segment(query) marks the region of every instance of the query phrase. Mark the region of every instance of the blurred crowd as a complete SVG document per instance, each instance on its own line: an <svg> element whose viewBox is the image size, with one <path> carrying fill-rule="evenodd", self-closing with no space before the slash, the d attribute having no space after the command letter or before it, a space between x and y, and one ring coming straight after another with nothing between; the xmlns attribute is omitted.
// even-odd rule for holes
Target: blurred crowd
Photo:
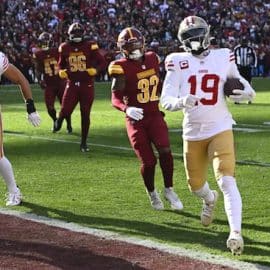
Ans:
<svg viewBox="0 0 270 270"><path fill-rule="evenodd" d="M116 45L116 39L120 31L127 26L134 26L143 32L146 38L147 49L156 51L163 59L168 53L178 50L180 45L177 36L178 25L185 16L194 15L203 17L211 26L211 35L215 37L218 46L232 48L239 44L241 37L247 37L251 46L257 51L258 65L254 71L254 76L270 76L270 0L247 0L243 1L233 0L224 1L220 0L189 0L185 1L175 0L48 0L27 0L23 1L17 0L0 0L1 25L0 32L0 50L7 54L11 62L15 64L24 74L30 82L35 82L35 74L32 61L32 53L37 47L37 38L44 30L52 34L56 47L65 40L68 26L75 21L81 22L85 27L87 36L97 41L108 62L114 59L117 50ZM103 74L102 80L108 80L107 75Z"/></svg>

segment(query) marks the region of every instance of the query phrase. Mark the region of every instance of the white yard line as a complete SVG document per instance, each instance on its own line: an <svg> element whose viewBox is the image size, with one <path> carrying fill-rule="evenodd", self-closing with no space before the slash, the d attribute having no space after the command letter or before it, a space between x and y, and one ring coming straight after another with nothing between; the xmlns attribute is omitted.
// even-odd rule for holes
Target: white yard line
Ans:
<svg viewBox="0 0 270 270"><path fill-rule="evenodd" d="M35 139L37 140L50 141L64 143L76 144L80 144L80 142L67 140L63 139L56 139L47 137L37 136L26 135L26 134L13 133L9 131L4 132L6 137L7 136L15 136L19 137ZM108 145L92 143L88 143L89 146L99 147L111 149L126 151L133 151L133 149L129 147ZM237 161L238 164L251 165L255 165L263 167L270 167L270 163L264 162L246 161L242 161L241 160ZM176 157L182 157L184 156L180 153L171 153Z"/></svg>
<svg viewBox="0 0 270 270"><path fill-rule="evenodd" d="M86 227L70 222L66 222L59 220L33 214L25 213L17 211L4 208L0 208L0 214L9 215L31 221L36 222L47 225L69 230L73 232L84 233L104 238L108 240L112 240L121 241L131 244L139 245L150 248L154 248L160 251L169 253L175 255L188 257L195 260L199 260L204 261L210 263L222 265L234 268L241 270L270 270L270 267L234 260L229 259L221 256L205 253L179 247L172 246L167 244L159 243L151 240L147 240L141 239L135 237L131 237L108 231Z"/></svg>

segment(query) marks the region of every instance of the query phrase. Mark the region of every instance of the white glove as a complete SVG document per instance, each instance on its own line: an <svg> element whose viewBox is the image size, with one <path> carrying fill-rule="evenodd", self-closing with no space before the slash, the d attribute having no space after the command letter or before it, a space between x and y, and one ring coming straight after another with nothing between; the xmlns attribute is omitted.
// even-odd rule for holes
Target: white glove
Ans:
<svg viewBox="0 0 270 270"><path fill-rule="evenodd" d="M126 115L133 119L137 121L143 119L143 110L142 108L132 107L127 107L126 111Z"/></svg>
<svg viewBox="0 0 270 270"><path fill-rule="evenodd" d="M179 99L178 104L179 108L187 108L189 109L194 107L200 99L198 96L192 95L190 94L186 96Z"/></svg>
<svg viewBox="0 0 270 270"><path fill-rule="evenodd" d="M38 113L39 112L34 112L30 114L28 114L28 120L34 127L35 125L35 127L40 125L41 119Z"/></svg>
<svg viewBox="0 0 270 270"><path fill-rule="evenodd" d="M229 98L234 102L248 101L252 101L252 100L254 96L255 95L251 92L250 92L243 90L238 89L234 89L233 91L234 95L230 95Z"/></svg>

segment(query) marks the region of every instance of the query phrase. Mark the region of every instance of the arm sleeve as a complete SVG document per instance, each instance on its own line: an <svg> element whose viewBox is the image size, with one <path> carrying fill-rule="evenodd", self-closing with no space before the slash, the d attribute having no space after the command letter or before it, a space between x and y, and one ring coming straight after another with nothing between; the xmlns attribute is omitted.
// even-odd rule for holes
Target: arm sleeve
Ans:
<svg viewBox="0 0 270 270"><path fill-rule="evenodd" d="M180 89L180 75L174 62L173 58L170 55L166 58L165 63L166 75L164 80L163 85L160 101L162 107L167 110L172 111L174 111L182 109L182 105L181 107L179 103Z"/></svg>
<svg viewBox="0 0 270 270"><path fill-rule="evenodd" d="M120 90L116 90L112 91L111 99L112 105L112 106L121 111L125 112L127 107L128 106L124 103L123 98L123 92Z"/></svg>

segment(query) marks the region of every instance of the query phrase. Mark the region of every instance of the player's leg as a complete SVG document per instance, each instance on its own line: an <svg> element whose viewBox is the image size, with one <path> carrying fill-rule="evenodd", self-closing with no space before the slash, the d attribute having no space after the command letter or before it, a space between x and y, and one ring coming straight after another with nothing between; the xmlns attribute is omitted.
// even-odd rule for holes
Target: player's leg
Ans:
<svg viewBox="0 0 270 270"><path fill-rule="evenodd" d="M241 234L242 212L242 202L240 193L238 189L234 175L235 169L235 158L234 145L233 134L231 130L229 130L219 134L214 138L209 147L209 153L210 157L213 161L213 167L218 184L223 194L224 198L224 203L225 211L227 216L230 229L230 234L227 242L228 248L230 248L233 254L241 254L243 250L244 243Z"/></svg>
<svg viewBox="0 0 270 270"><path fill-rule="evenodd" d="M163 210L164 206L155 187L154 179L155 175L156 158L151 145L151 142L144 128L144 124L142 123L146 120L136 121L130 119L126 119L126 124L127 134L131 145L135 153L141 164L140 168L140 172L147 192L151 203L152 207L157 210Z"/></svg>
<svg viewBox="0 0 270 270"><path fill-rule="evenodd" d="M164 184L164 196L166 200L168 200L171 205L171 208L177 210L183 210L183 205L178 196L173 189L173 173L174 165L172 153L171 153L169 137L167 124L165 122L162 114L159 113L151 117L152 118L149 122L148 133L151 140L155 146L158 152L159 156L159 164L162 172Z"/></svg>
<svg viewBox="0 0 270 270"><path fill-rule="evenodd" d="M54 87L48 86L44 89L44 97L45 103L47 110L48 114L51 118L53 121L52 131L55 132L54 128L54 124L57 118L56 114L55 105L54 107L55 102L55 98L56 98L55 92L53 88Z"/></svg>
<svg viewBox="0 0 270 270"><path fill-rule="evenodd" d="M85 84L80 87L79 98L80 107L81 119L81 139L80 150L83 152L88 152L89 150L88 146L87 145L87 140L90 127L90 115L91 109L94 99L94 86L89 84Z"/></svg>
<svg viewBox="0 0 270 270"><path fill-rule="evenodd" d="M197 196L202 199L203 205L201 215L201 223L205 226L210 225L213 219L214 211L218 197L217 191L211 190L208 183L205 179L206 179L207 168L208 162L207 149L209 140L195 141L189 141L183 140L183 149L185 170L190 190Z"/></svg>
<svg viewBox="0 0 270 270"><path fill-rule="evenodd" d="M61 80L59 83L58 88L57 86L57 91L56 95L60 103L61 105L62 103L62 99L65 91L65 87L66 83L64 80ZM65 118L67 126L67 131L68 133L72 133L73 129L72 128L71 119L71 115L70 115Z"/></svg>
<svg viewBox="0 0 270 270"><path fill-rule="evenodd" d="M59 131L61 129L63 121L66 117L70 116L75 108L79 100L78 97L78 87L72 82L68 83L67 83L65 91L62 99L61 108L58 119L54 122L56 123L55 127L55 131Z"/></svg>
<svg viewBox="0 0 270 270"><path fill-rule="evenodd" d="M7 189L8 191L6 199L6 205L9 206L13 206L18 205L21 203L22 199L22 195L19 188L17 187L14 175L12 166L8 159L4 156L3 145L3 135L2 128L1 113L0 116L0 173L3 178L5 183L6 183Z"/></svg>

